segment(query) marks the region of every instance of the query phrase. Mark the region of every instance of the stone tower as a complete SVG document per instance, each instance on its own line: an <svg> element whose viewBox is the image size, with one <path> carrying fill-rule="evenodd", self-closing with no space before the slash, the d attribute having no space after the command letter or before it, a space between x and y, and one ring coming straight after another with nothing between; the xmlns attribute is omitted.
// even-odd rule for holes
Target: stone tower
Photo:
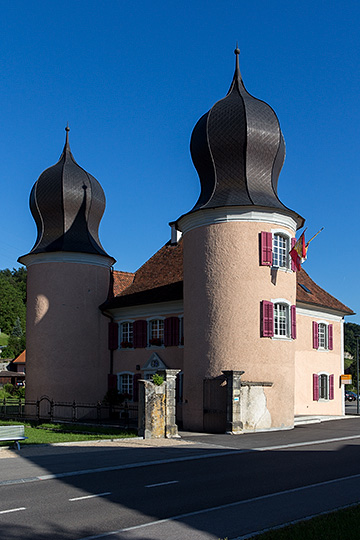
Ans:
<svg viewBox="0 0 360 540"><path fill-rule="evenodd" d="M251 406L261 407L258 429L292 428L294 417L294 354L296 334L296 275L288 255L297 229L303 226L304 219L281 203L277 193L278 177L285 159L285 145L277 116L270 106L250 95L244 86L239 67L239 52L236 48L236 68L230 88L226 96L217 102L196 124L191 137L191 155L200 178L201 192L197 202L192 210L177 220L177 228L183 233L184 253L184 397L183 411L184 429L204 430L204 381L217 378L226 370L245 371L243 378L259 388L250 395L257 396Z"/></svg>
<svg viewBox="0 0 360 540"><path fill-rule="evenodd" d="M19 262L27 267L27 378L26 395L27 400L36 400L46 395L55 401L92 403L98 399L102 399L107 389L106 374L108 370L107 328L108 322L97 307L107 298L110 279L110 268L115 261L104 250L99 240L98 229L105 207L105 195L98 181L77 164L71 152L68 137L69 128L66 128L66 142L59 161L42 173L32 189L30 197L30 208L37 227L37 238L34 246L28 254L19 258Z"/></svg>

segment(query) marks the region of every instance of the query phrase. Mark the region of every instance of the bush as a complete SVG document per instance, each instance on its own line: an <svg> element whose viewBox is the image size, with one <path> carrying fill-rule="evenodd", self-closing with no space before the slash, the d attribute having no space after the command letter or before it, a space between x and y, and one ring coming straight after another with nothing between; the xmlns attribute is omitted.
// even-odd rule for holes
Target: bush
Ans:
<svg viewBox="0 0 360 540"><path fill-rule="evenodd" d="M10 383L6 383L3 388L5 392L11 395L13 395L14 391L15 390L14 385L13 385Z"/></svg>
<svg viewBox="0 0 360 540"><path fill-rule="evenodd" d="M156 373L152 377L152 381L155 385L160 386L164 381L164 377Z"/></svg>

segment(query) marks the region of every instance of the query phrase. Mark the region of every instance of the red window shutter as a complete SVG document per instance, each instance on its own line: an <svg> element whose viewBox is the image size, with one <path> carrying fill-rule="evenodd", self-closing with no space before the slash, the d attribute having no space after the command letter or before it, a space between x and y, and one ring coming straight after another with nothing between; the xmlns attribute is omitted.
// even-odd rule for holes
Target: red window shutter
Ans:
<svg viewBox="0 0 360 540"><path fill-rule="evenodd" d="M313 399L314 401L318 401L319 399L319 377L317 374L313 374Z"/></svg>
<svg viewBox="0 0 360 540"><path fill-rule="evenodd" d="M329 350L333 350L333 326L334 325L330 324L328 326L328 348Z"/></svg>
<svg viewBox="0 0 360 540"><path fill-rule="evenodd" d="M113 374L109 374L108 377L108 390L118 389L117 388L117 375Z"/></svg>
<svg viewBox="0 0 360 540"><path fill-rule="evenodd" d="M312 322L313 334L313 347L314 349L318 349L319 347L319 342L318 327L318 323L315 321Z"/></svg>
<svg viewBox="0 0 360 540"><path fill-rule="evenodd" d="M297 269L295 264L292 258L293 257L290 257L291 261L291 270L295 272ZM294 247L297 241L296 238L291 238L291 250Z"/></svg>
<svg viewBox="0 0 360 540"><path fill-rule="evenodd" d="M334 399L334 374L331 374L329 377L329 399L332 400Z"/></svg>
<svg viewBox="0 0 360 540"><path fill-rule="evenodd" d="M133 323L133 344L134 348L145 348L147 345L147 321L145 320L138 320Z"/></svg>
<svg viewBox="0 0 360 540"><path fill-rule="evenodd" d="M272 337L274 332L273 328L274 324L274 310L273 303L268 301L263 300L261 304L262 307L261 312L261 337Z"/></svg>
<svg viewBox="0 0 360 540"><path fill-rule="evenodd" d="M172 346L179 346L179 317L170 317L165 319L164 324L164 343L165 347Z"/></svg>
<svg viewBox="0 0 360 540"><path fill-rule="evenodd" d="M291 308L291 337L292 339L296 339L297 336L296 331L297 333L296 322L296 305L292 305Z"/></svg>
<svg viewBox="0 0 360 540"><path fill-rule="evenodd" d="M260 235L260 257L261 265L271 266L272 264L272 233L262 231Z"/></svg>
<svg viewBox="0 0 360 540"><path fill-rule="evenodd" d="M109 350L116 350L118 347L118 323L113 322L109 322L108 329L108 346Z"/></svg>
<svg viewBox="0 0 360 540"><path fill-rule="evenodd" d="M136 373L133 377L133 400L134 402L138 402L139 398L139 379L141 379L141 375L140 373Z"/></svg>

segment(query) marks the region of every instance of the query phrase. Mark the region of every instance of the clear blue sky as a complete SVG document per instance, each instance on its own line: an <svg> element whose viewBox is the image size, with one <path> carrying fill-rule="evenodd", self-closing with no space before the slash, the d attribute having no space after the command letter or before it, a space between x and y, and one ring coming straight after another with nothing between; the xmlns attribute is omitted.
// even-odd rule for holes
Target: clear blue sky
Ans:
<svg viewBox="0 0 360 540"><path fill-rule="evenodd" d="M69 121L71 149L77 162L100 181L107 198L107 207L100 229L101 241L106 251L117 259L116 269L135 271L170 238L168 223L193 207L199 192L199 182L189 154L189 138L197 119L226 94L233 75L235 58L233 52L237 39L241 50L240 65L247 91L273 106L279 118L287 147L287 156L279 181L279 194L282 202L305 217L308 237L322 227L326 228L310 246L305 269L318 284L360 314L360 248L358 240L359 213L360 135L359 77L360 54L360 3L356 1L301 1L213 0L173 2L158 0L132 2L119 0L1 1L0 39L1 116L2 120L1 171L1 233L0 268L18 267L17 258L31 249L35 240L35 225L28 208L29 191L42 171L56 162L61 153L65 137L64 127ZM347 320L360 323L359 314Z"/></svg>

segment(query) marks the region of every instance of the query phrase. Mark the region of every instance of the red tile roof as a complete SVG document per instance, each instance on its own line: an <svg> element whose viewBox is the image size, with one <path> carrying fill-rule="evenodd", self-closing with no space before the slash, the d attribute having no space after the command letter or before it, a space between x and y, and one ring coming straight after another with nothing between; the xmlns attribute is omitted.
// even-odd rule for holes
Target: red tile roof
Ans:
<svg viewBox="0 0 360 540"><path fill-rule="evenodd" d="M167 243L133 274L124 272L114 272L114 297L110 299L101 306L102 309L161 302L182 299L183 295L182 289L183 273L183 244L181 239L178 244L174 245ZM340 312L346 315L352 315L353 311L317 285L302 268L297 274L297 303L303 303L329 309ZM308 289L310 293L304 290L301 284Z"/></svg>
<svg viewBox="0 0 360 540"><path fill-rule="evenodd" d="M113 273L113 292L114 296L118 296L119 295L127 288L131 285L134 279L135 273L126 272L114 270Z"/></svg>
<svg viewBox="0 0 360 540"><path fill-rule="evenodd" d="M316 284L302 268L301 270L297 272L297 303L303 303L310 304L315 306L327 308L344 313L346 315L351 315L355 313L349 308ZM301 285L305 286L310 292L307 292Z"/></svg>
<svg viewBox="0 0 360 540"><path fill-rule="evenodd" d="M24 350L18 357L14 359L12 363L26 363L26 350Z"/></svg>

